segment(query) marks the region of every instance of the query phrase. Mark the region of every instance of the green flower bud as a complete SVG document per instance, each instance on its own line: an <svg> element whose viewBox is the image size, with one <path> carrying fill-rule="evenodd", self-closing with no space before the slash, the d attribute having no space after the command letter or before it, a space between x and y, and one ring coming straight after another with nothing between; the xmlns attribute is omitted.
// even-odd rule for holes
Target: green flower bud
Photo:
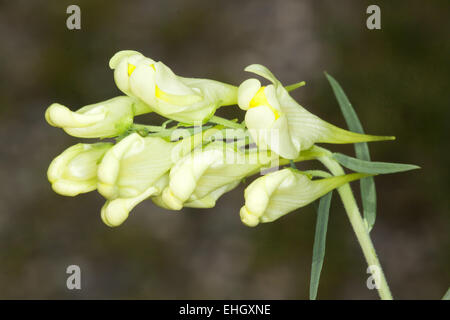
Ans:
<svg viewBox="0 0 450 320"><path fill-rule="evenodd" d="M252 227L261 223L271 222L297 209L305 206L319 198L334 189L346 183L368 176L368 174L356 173L315 180L311 180L310 176L297 170L287 168L282 170L270 173L255 180L247 187L244 194L245 200L245 204L240 211L240 216L243 223Z"/></svg>
<svg viewBox="0 0 450 320"><path fill-rule="evenodd" d="M188 124L192 124L200 122L204 123L214 114L216 109L222 106L237 104L237 87L212 80L206 79L186 78L175 75L172 70L161 62L156 62L135 51L120 51L111 58L110 66L114 71L114 79L119 89L128 95L138 98L150 106L153 111L167 118Z"/></svg>
<svg viewBox="0 0 450 320"><path fill-rule="evenodd" d="M101 160L106 152L113 146L109 143L84 144L80 143L67 149L52 161L48 169L47 175L54 191L59 194L67 196L75 196L81 193L85 193L95 190L97 186L97 172L98 164Z"/></svg>
<svg viewBox="0 0 450 320"><path fill-rule="evenodd" d="M309 149L314 143L353 143L386 140L392 140L392 137L365 135L344 130L326 122L309 112L297 103L274 75L265 67L261 65L254 64L249 66L245 70L261 76L271 81L272 85L264 86L256 79L248 79L241 84L238 91L238 104L241 109L246 110L245 121L251 135L259 147L268 148L287 159L295 159L299 154L301 150Z"/></svg>
<svg viewBox="0 0 450 320"><path fill-rule="evenodd" d="M104 138L118 136L127 130L133 122L133 119L136 114L136 110L141 109L142 103L132 97L120 96L109 100L83 107L75 112L60 104L55 103L48 107L45 114L45 118L50 125L61 128L70 135L82 138Z"/></svg>

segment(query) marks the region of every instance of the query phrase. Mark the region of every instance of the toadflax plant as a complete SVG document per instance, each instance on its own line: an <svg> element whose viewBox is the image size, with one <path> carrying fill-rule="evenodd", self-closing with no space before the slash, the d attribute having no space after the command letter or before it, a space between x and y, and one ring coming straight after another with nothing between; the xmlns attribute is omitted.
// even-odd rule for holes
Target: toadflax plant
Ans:
<svg viewBox="0 0 450 320"><path fill-rule="evenodd" d="M62 195L71 196L96 190L107 200L101 210L101 218L107 226L116 227L124 223L135 206L147 199L168 210L179 210L184 207L212 208L223 194L232 190L249 177L259 173L263 173L246 187L244 195L245 201L240 211L240 218L245 225L252 227L274 221L319 199L310 288L310 298L315 300L324 257L328 217L332 192L337 189L369 267L376 267L379 276L373 278L381 299L393 299L370 238L370 232L375 222L376 202L374 176L416 169L414 165L388 163L371 161L367 142L393 140L391 136L366 135L354 110L340 86L330 75L326 74L350 130L339 128L312 114L293 99L288 92L303 86L304 81L285 87L266 67L256 64L248 66L245 70L268 80L267 86L254 78L243 81L238 87L209 79L186 78L177 75L162 62L157 62L135 51L127 50L116 53L111 59L109 65L114 71L114 79L117 86L125 95L82 107L75 112L56 102L46 109L45 118L50 125L61 128L70 135L82 138L114 138L115 142L80 143L68 148L52 161L48 170L48 178L54 191ZM246 111L243 123L215 116L215 112L219 107L235 105ZM337 144L355 143L356 158L330 151L317 145L319 143ZM153 112L169 119L159 126L134 123L135 116ZM299 171L294 163L317 159L327 170ZM360 179L363 210L363 217L359 210L349 183ZM346 175L343 167L355 172Z"/></svg>

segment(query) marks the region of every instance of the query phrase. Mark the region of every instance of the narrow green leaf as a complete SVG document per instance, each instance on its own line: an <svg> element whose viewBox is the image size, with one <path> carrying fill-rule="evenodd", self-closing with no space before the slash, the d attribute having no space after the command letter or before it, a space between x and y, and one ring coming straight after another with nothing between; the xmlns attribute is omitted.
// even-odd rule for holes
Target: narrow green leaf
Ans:
<svg viewBox="0 0 450 320"><path fill-rule="evenodd" d="M360 121L354 109L339 83L331 76L325 72L325 74L330 84L335 95L348 127L350 131L358 133L364 134L364 131ZM360 186L362 201L364 216L369 232L373 227L376 217L376 191L374 177L368 177L360 180ZM354 146L357 159L371 161L368 144L366 143L357 143Z"/></svg>
<svg viewBox="0 0 450 320"><path fill-rule="evenodd" d="M316 226L314 243L313 248L312 267L311 271L310 290L310 300L315 300L317 296L318 287L325 254L326 241L326 237L329 213L330 205L331 204L332 192L330 192L324 196L320 200L317 215L317 219Z"/></svg>
<svg viewBox="0 0 450 320"><path fill-rule="evenodd" d="M446 293L443 297L442 300L450 300L450 288L449 288Z"/></svg>
<svg viewBox="0 0 450 320"><path fill-rule="evenodd" d="M351 131L359 133L364 134L363 128L359 119L355 111L339 83L331 76L325 72L325 74L331 86L343 114L348 127Z"/></svg>
<svg viewBox="0 0 450 320"><path fill-rule="evenodd" d="M375 223L376 218L377 200L375 181L373 177L367 177L360 180L360 186L362 201L364 220L367 228L370 233Z"/></svg>
<svg viewBox="0 0 450 320"><path fill-rule="evenodd" d="M421 168L415 165L396 163L380 162L368 161L362 160L355 158L339 153L333 153L333 158L339 162L343 166L354 171L363 173L376 174L387 174L407 171Z"/></svg>

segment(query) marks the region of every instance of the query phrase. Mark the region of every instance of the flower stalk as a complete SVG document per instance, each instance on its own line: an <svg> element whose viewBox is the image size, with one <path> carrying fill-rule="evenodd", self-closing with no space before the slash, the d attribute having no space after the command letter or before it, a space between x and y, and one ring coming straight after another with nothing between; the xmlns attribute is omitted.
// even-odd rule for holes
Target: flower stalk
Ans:
<svg viewBox="0 0 450 320"><path fill-rule="evenodd" d="M376 266L379 272L379 275L377 283L377 288L379 295L382 300L392 300L393 298L385 276L374 247L367 228L363 220L355 199L353 193L349 184L348 183L336 188L340 196L352 227L363 252L364 256L369 267L372 266ZM318 159L324 166L328 168L333 175L338 176L346 174L338 162L331 158L331 152L330 155L319 157ZM326 150L322 148L319 149L325 152Z"/></svg>
<svg viewBox="0 0 450 320"><path fill-rule="evenodd" d="M212 116L208 121L212 123L223 125L223 126L236 129L241 129L245 128L245 125L240 124L232 120L230 120L217 116Z"/></svg>

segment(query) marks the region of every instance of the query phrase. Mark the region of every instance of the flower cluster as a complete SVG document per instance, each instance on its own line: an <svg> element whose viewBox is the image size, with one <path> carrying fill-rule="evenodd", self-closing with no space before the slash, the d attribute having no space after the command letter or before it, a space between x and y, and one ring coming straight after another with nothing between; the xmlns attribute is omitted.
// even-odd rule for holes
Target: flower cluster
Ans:
<svg viewBox="0 0 450 320"><path fill-rule="evenodd" d="M254 180L245 190L245 203L240 212L241 219L247 226L255 226L261 222L269 222L310 203L337 187L368 175L359 173L317 178L311 173L298 171L293 163L323 157L324 153L315 147L315 143L352 143L385 140L392 138L354 133L329 124L300 106L288 93L301 84L285 87L265 66L253 64L244 69L270 81L269 85L261 85L260 81L254 78L243 81L238 87L213 80L180 77L161 61L157 62L135 51L126 50L116 53L111 59L109 65L114 71L115 84L125 95L86 106L74 111L58 103L50 104L44 116L50 125L61 128L71 136L83 138L116 138L110 142L80 143L68 148L52 161L48 170L48 177L54 191L62 195L71 196L96 190L107 200L101 210L101 217L105 224L112 227L122 224L136 205L149 198L157 205L170 210L179 210L184 207L211 208L223 194L235 188L246 178L267 169L291 164L290 168L274 170ZM214 116L218 107L236 105L246 111L243 123ZM169 120L159 126L138 124L133 121L137 115L154 112Z"/></svg>

